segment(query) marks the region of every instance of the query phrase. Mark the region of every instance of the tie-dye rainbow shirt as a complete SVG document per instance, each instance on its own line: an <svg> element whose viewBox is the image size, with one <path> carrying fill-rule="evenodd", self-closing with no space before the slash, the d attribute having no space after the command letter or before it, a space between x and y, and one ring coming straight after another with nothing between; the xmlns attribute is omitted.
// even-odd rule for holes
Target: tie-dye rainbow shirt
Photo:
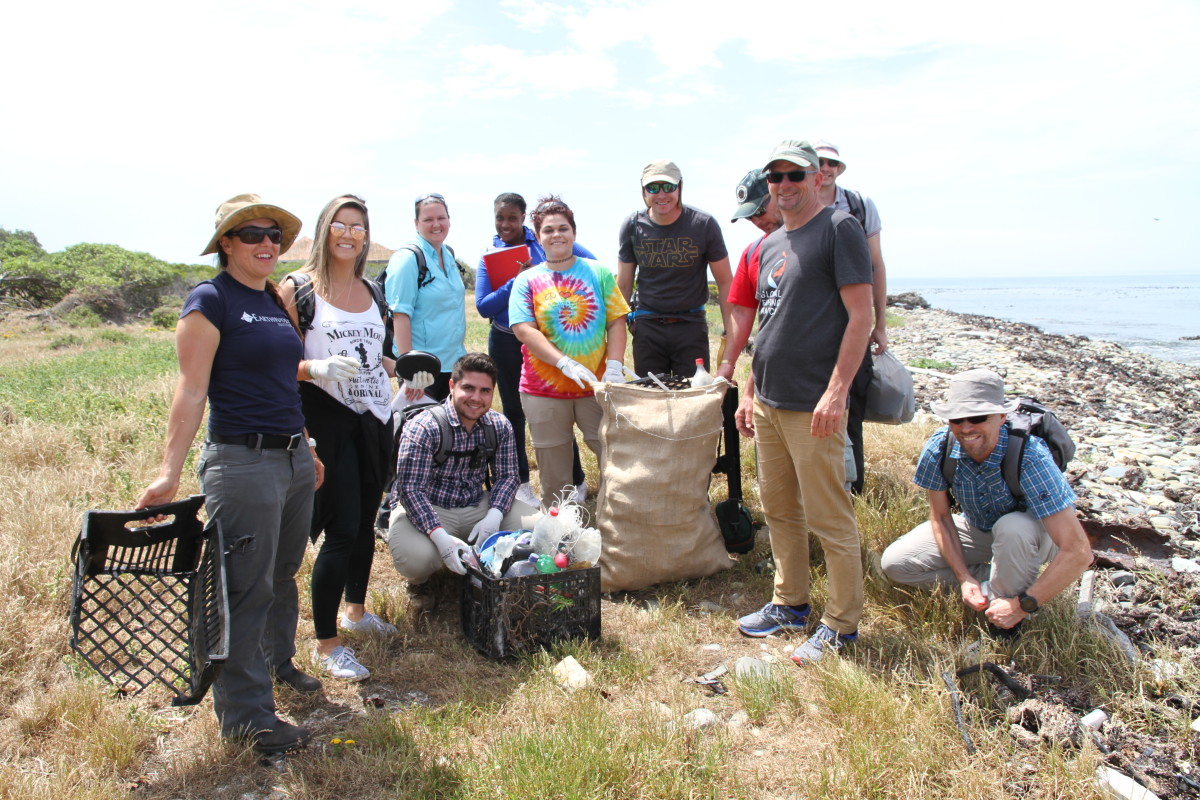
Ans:
<svg viewBox="0 0 1200 800"><path fill-rule="evenodd" d="M594 261L578 257L569 270L555 271L540 265L520 273L514 281L509 307L510 326L524 322L533 323L559 350L595 373L598 379L603 375L607 343L606 330L612 320L626 316L630 310L608 268ZM581 390L577 384L563 375L554 364L548 364L535 357L523 346L523 360L519 391L533 395L556 398L575 398L592 394L590 388Z"/></svg>

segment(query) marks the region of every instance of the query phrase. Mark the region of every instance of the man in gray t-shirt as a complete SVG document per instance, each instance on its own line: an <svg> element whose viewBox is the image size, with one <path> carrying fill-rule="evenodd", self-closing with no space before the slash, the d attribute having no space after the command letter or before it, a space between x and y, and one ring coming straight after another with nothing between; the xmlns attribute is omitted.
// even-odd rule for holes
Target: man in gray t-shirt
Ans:
<svg viewBox="0 0 1200 800"><path fill-rule="evenodd" d="M727 295L731 277L728 254L719 225L709 214L681 203L682 181L680 170L672 161L660 160L646 165L641 176L642 195L646 210L633 213L621 224L616 282L633 310L628 319L633 339L634 370L640 375L673 373L689 378L694 372L697 358L709 367L709 347L705 308L708 297L707 271L711 270L717 285L723 320L728 327Z"/></svg>
<svg viewBox="0 0 1200 800"><path fill-rule="evenodd" d="M876 354L882 354L887 346L886 321L886 272L880 245L881 220L872 198L855 191L842 188L836 182L847 167L837 146L825 140L818 140L814 147L824 181L818 196L823 205L851 213L862 225L866 234L873 270L873 297L874 321L870 341ZM857 473L851 484L852 491L857 494L862 493L865 476L865 460L863 438L863 425L866 407L866 394L870 384L873 361L868 352L851 388L850 397L848 434L851 441Z"/></svg>
<svg viewBox="0 0 1200 800"><path fill-rule="evenodd" d="M755 299L759 309L759 331L750 380L735 416L740 433L755 437L760 498L768 526L776 568L772 600L759 611L738 619L741 633L759 637L786 630L804 631L809 613L809 530L821 538L827 569L827 600L818 629L792 653L793 661L807 665L855 640L863 606L863 584L859 537L850 496L844 489L847 405L850 386L866 350L871 327L871 267L866 238L860 225L849 214L826 207L816 196L823 182L815 151L806 141L786 140L775 147L766 166L769 191L783 217L784 226L764 239Z"/></svg>

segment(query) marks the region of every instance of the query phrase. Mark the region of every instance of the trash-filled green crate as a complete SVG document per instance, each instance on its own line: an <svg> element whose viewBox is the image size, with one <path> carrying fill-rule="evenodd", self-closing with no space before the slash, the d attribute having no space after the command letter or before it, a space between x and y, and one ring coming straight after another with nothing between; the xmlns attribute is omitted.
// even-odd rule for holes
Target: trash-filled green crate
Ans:
<svg viewBox="0 0 1200 800"><path fill-rule="evenodd" d="M471 569L461 582L460 617L464 636L478 652L491 659L503 659L533 652L564 640L599 639L601 630L600 591L600 571L598 566L522 577L494 578Z"/></svg>

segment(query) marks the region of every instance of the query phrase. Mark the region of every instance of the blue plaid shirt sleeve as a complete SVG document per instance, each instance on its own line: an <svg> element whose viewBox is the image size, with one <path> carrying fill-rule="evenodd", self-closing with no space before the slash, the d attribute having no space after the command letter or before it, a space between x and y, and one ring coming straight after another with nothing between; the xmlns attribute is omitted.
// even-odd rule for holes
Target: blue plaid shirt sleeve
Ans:
<svg viewBox="0 0 1200 800"><path fill-rule="evenodd" d="M936 431L926 442L919 458L915 474L912 482L922 488L934 491L946 491L948 487L940 468L940 456L948 428L944 426Z"/></svg>
<svg viewBox="0 0 1200 800"><path fill-rule="evenodd" d="M1020 486L1025 495L1025 504L1029 512L1039 520L1074 506L1077 497L1062 473L1054 462L1047 444L1040 437L1030 436L1023 455L1020 476Z"/></svg>

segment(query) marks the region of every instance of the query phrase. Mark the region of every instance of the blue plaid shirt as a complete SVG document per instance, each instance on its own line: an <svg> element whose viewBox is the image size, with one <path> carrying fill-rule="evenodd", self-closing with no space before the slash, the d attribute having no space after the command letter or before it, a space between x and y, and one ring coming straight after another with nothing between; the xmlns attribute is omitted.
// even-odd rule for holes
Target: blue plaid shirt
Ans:
<svg viewBox="0 0 1200 800"><path fill-rule="evenodd" d="M439 447L441 434L437 421L428 413L419 414L405 423L398 448L396 481L391 497L392 503L400 502L414 526L426 535L441 525L434 506L447 509L476 506L482 498L488 466L482 452L485 443L484 420L477 422L469 432L463 427L452 404L451 397L443 401L454 438L450 454L444 464L435 468L433 458ZM484 417L497 431L497 451L494 463L494 483L490 492L489 507L499 509L504 515L510 510L519 482L515 445L511 424L501 413L489 409ZM474 459L468 454L480 447L480 455Z"/></svg>
<svg viewBox="0 0 1200 800"><path fill-rule="evenodd" d="M1020 509L1020 505L1011 494L1001 472L1001 464L1009 438L1008 425L1002 425L996 448L982 464L977 463L961 450L956 440L948 456L959 459L954 478L953 494L972 527L989 532L998 519L1006 514ZM1024 506L1034 517L1041 519L1073 506L1076 496L1052 458L1048 447L1040 437L1031 436L1025 448L1020 473L1020 485L1025 494ZM934 491L947 491L947 485L939 465L940 455L948 428L942 427L937 430L926 443L921 454L913 481L917 486Z"/></svg>

